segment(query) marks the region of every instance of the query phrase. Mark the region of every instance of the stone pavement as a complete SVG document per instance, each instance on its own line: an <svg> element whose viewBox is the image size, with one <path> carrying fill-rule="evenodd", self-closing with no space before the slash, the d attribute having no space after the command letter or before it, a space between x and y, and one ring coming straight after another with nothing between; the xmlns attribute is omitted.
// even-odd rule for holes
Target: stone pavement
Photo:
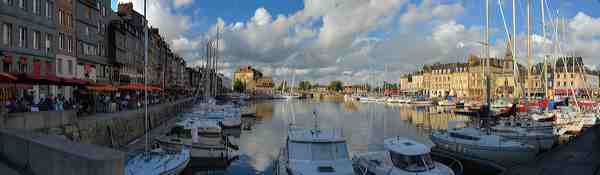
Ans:
<svg viewBox="0 0 600 175"><path fill-rule="evenodd" d="M19 175L21 174L16 171L10 168L2 163L0 163L0 174L5 175Z"/></svg>
<svg viewBox="0 0 600 175"><path fill-rule="evenodd" d="M600 127L588 128L581 136L580 136L570 143L545 153L538 157L538 161L528 164L521 165L507 169L506 175L585 175L600 175Z"/></svg>

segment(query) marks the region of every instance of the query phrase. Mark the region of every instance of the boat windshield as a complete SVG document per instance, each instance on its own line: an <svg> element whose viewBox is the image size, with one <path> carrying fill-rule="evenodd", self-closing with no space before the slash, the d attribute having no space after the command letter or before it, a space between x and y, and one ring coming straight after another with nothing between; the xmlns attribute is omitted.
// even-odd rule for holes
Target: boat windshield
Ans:
<svg viewBox="0 0 600 175"><path fill-rule="evenodd" d="M317 142L289 142L288 145L289 158L296 160L329 160L348 159L348 152L346 144L343 142L315 143Z"/></svg>
<svg viewBox="0 0 600 175"><path fill-rule="evenodd" d="M187 130L185 129L181 126L176 126L172 128L171 129L167 135L170 136L174 136L182 138L191 138L191 134L190 130Z"/></svg>
<svg viewBox="0 0 600 175"><path fill-rule="evenodd" d="M390 152L390 157L395 167L411 172L423 172L435 168L435 167L434 163L429 154L410 156L408 156L393 152Z"/></svg>
<svg viewBox="0 0 600 175"><path fill-rule="evenodd" d="M480 138L471 136L458 133L452 132L449 133L450 137L466 140L469 140L476 141L480 140Z"/></svg>

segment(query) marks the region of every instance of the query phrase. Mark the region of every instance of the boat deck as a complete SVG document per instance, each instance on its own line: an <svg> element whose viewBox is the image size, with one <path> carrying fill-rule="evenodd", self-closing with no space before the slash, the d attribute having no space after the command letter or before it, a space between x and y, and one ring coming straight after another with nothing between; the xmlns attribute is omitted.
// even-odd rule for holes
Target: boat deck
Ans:
<svg viewBox="0 0 600 175"><path fill-rule="evenodd" d="M582 175L600 175L600 127L596 126L587 130L581 135L568 144L562 145L554 149L539 156L536 161L528 164L519 165L508 169L504 175L536 175L540 174L549 175L571 175L575 174Z"/></svg>

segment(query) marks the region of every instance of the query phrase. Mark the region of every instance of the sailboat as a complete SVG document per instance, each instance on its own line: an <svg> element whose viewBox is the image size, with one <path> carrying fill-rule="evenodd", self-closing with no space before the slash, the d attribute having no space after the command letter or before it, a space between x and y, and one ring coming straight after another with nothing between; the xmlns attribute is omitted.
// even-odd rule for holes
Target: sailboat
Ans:
<svg viewBox="0 0 600 175"><path fill-rule="evenodd" d="M130 156L125 163L125 170L124 174L129 175L178 175L186 168L190 161L190 152L188 148L184 146L179 147L169 151L158 148L149 151L148 147L149 137L149 133L145 133L145 148L144 152ZM144 105L145 122L148 122L148 96L147 87L148 51L147 43L148 41L148 34L147 25L144 25L145 42L144 55L145 58L144 63ZM144 17L146 14L146 3L144 3ZM147 123L145 130L149 129Z"/></svg>
<svg viewBox="0 0 600 175"><path fill-rule="evenodd" d="M126 163L125 170L125 175L180 175L187 166L190 161L189 149L185 147L181 147L179 152L170 152L160 149L155 149L147 153L141 153L129 158Z"/></svg>
<svg viewBox="0 0 600 175"><path fill-rule="evenodd" d="M290 92L284 93L282 95L283 98L287 100L296 99L300 98L300 95L299 95L295 93L294 92L295 75L295 68L292 72L292 81L290 89ZM285 88L284 89L285 91Z"/></svg>
<svg viewBox="0 0 600 175"><path fill-rule="evenodd" d="M538 152L538 150L535 146L520 142L511 140L495 134L491 132L487 132L481 129L467 127L469 128L454 128L447 131L438 131L431 134L431 140L436 144L437 148L448 151L487 160L489 160L504 164L524 163L533 160Z"/></svg>
<svg viewBox="0 0 600 175"><path fill-rule="evenodd" d="M273 168L276 175L316 175L323 174L350 175L354 174L352 166L352 161L350 160L346 141L340 130L334 129L325 129L319 128L316 119L316 113L313 113L315 122L314 128L301 128L289 127L288 134L285 145L281 150Z"/></svg>

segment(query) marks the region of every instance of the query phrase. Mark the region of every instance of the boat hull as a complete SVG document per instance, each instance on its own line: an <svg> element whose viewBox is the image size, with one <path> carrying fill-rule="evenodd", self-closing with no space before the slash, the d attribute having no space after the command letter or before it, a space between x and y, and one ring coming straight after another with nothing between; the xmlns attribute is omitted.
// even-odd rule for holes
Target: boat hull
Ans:
<svg viewBox="0 0 600 175"><path fill-rule="evenodd" d="M459 153L464 155L492 161L497 162L504 165L513 165L533 161L538 151L533 149L516 149L518 148L511 149L507 148L503 149L496 147L490 147L466 144L462 144L432 137L431 140L436 144L436 148L448 151L453 152Z"/></svg>
<svg viewBox="0 0 600 175"><path fill-rule="evenodd" d="M160 174L163 175L180 175L185 169L186 168L187 168L189 163L191 159L188 159L185 163L177 167L176 168L166 172Z"/></svg>

